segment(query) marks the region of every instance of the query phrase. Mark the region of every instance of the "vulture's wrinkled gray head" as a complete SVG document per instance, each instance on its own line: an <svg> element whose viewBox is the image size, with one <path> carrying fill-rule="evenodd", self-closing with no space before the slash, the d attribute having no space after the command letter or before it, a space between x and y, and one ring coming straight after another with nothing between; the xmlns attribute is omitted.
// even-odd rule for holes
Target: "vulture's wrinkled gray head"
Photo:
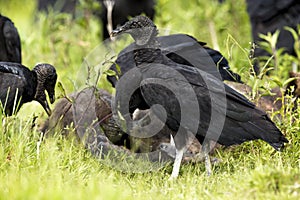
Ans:
<svg viewBox="0 0 300 200"><path fill-rule="evenodd" d="M55 100L55 86L57 78L56 70L55 69L52 65L44 63L40 64L38 64L34 67L33 71L36 73L37 77L37 84L36 93L34 99L40 103L43 107L49 116L51 113L51 111L48 103L46 97L45 90L48 93L51 105Z"/></svg>
<svg viewBox="0 0 300 200"><path fill-rule="evenodd" d="M117 28L111 32L111 36L113 37L119 35L123 33L127 33L131 35L135 41L137 45L138 45L142 46L147 44L153 37L157 36L158 32L156 26L152 21L152 20L145 16L140 15L140 16L135 17L130 20L123 25Z"/></svg>

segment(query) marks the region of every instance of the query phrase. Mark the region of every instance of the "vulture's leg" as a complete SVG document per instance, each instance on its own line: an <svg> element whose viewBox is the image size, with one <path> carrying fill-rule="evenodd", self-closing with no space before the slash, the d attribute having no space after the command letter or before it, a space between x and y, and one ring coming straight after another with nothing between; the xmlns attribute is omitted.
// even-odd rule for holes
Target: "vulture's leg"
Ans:
<svg viewBox="0 0 300 200"><path fill-rule="evenodd" d="M181 163L185 149L184 148L178 149L176 147L176 152L175 159L172 172L170 179L173 179L178 177L181 164Z"/></svg>
<svg viewBox="0 0 300 200"><path fill-rule="evenodd" d="M208 176L210 176L212 173L212 168L211 161L209 156L210 148L210 141L205 139L202 144L202 151L204 158L206 171Z"/></svg>

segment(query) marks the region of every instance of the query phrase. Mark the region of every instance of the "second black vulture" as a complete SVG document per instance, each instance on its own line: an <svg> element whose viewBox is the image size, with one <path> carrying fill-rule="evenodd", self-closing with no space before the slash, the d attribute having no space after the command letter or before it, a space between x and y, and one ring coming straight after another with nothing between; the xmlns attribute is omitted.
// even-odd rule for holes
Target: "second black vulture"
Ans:
<svg viewBox="0 0 300 200"><path fill-rule="evenodd" d="M21 63L21 44L19 35L17 30L12 21L8 18L0 14L0 61L4 61L11 62Z"/></svg>
<svg viewBox="0 0 300 200"><path fill-rule="evenodd" d="M18 63L0 62L0 98L3 109L6 115L11 115L17 112L22 105L23 104L35 100L39 102L43 107L49 116L51 114L51 110L47 101L45 91L48 93L51 103L53 103L55 99L55 86L57 78L56 70L52 65L44 63L42 64L38 64L34 67L32 71L26 67Z"/></svg>
<svg viewBox="0 0 300 200"><path fill-rule="evenodd" d="M154 113L173 131L177 132L174 138L176 149L176 156L171 177L178 177L181 160L187 144L189 134L195 134L196 138L202 143L202 148L205 155L207 174L211 174L211 166L208 154L209 148L209 141L213 140L223 145L228 146L236 144L240 144L246 141L260 139L265 141L277 150L284 148L284 143L288 141L264 111L260 110L245 97L225 84L219 79L199 69L194 69L188 66L174 62L166 57L161 51L158 41L156 37L158 32L154 23L148 18L144 16L139 16L132 19L112 32L112 36L127 33L131 35L135 41L134 58L136 65L135 72L130 76L124 77L118 81L116 89L115 107L117 116L122 115L121 120L130 120L131 115L137 108L142 109L153 109Z"/></svg>

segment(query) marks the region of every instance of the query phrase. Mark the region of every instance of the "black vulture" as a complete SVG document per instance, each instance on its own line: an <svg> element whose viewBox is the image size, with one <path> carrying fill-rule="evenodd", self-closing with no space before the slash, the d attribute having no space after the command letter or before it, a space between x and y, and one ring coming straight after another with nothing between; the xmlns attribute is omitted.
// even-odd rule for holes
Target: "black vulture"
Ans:
<svg viewBox="0 0 300 200"><path fill-rule="evenodd" d="M116 29L110 35L116 36L126 32L131 35L135 41L134 58L136 67L132 73L127 73L117 82L116 91L116 96L114 102L114 113L118 116L122 115L120 122L126 120L127 129L131 128L130 122L132 114L137 108L142 109L147 109L151 108L157 117L162 121L173 131L177 132L174 138L176 149L176 156L171 177L173 178L178 176L182 157L187 145L188 135L194 134L198 140L202 143L202 147L205 157L207 173L211 173L211 166L208 154L209 150L209 141L212 140L226 146L242 143L246 141L260 139L264 140L277 150L281 150L288 141L264 111L260 110L244 96L225 84L219 79L212 75L200 69L192 68L183 64L179 64L167 58L161 51L159 46L159 42L156 38L158 31L154 23L148 18L144 16L137 16Z"/></svg>
<svg viewBox="0 0 300 200"><path fill-rule="evenodd" d="M252 31L252 35L253 39L256 44L263 40L259 34L263 34L265 35L269 32L273 33L277 30L280 30L280 32L276 46L278 48L284 48L286 52L292 55L296 56L294 45L294 39L291 33L284 28L287 26L297 30L297 27L300 23L300 1L296 0L247 0L247 10L250 17ZM255 57L262 56L267 56L269 55L265 50L258 47L255 49L254 54ZM259 72L258 66L256 63L255 67L255 71Z"/></svg>
<svg viewBox="0 0 300 200"><path fill-rule="evenodd" d="M21 63L21 44L19 35L17 30L12 21L8 18L0 14L0 61L5 61L10 62Z"/></svg>
<svg viewBox="0 0 300 200"><path fill-rule="evenodd" d="M102 21L102 26L103 38L104 40L110 38L109 32L107 28L109 22L108 17L108 11L107 4L111 4L112 6L111 18L112 22L112 29L116 28L119 25L121 25L125 23L128 19L128 17L132 16L133 17L139 15L143 13L147 16L153 19L155 14L155 6L156 0L97 0L101 2L101 12L100 17Z"/></svg>
<svg viewBox="0 0 300 200"><path fill-rule="evenodd" d="M208 63L212 66L202 65L202 70L215 75L223 80L238 82L242 83L241 78L239 75L231 71L229 64L227 60L220 52L210 48L206 46L205 47L206 43L198 41L193 37L189 35L183 34L172 34L174 35L163 36L157 37L161 49L163 54L173 61L177 63L186 65L194 67L193 64L186 60L187 54L199 56L199 60L207 60L207 55L213 62ZM121 76L126 73L130 70L135 67L134 56L133 50L135 45L131 44L120 52L114 64L109 68L115 71L117 76ZM106 77L113 87L116 85L117 78L111 74ZM120 69L121 70L117 70L116 66L117 64ZM216 70L216 65L217 67L218 70ZM219 74L222 76L220 78Z"/></svg>
<svg viewBox="0 0 300 200"><path fill-rule="evenodd" d="M50 115L51 111L48 103L46 97L45 90L48 93L51 103L53 103L55 99L55 86L57 78L56 70L52 65L44 63L42 64L37 64L31 71L26 67L18 63L0 62L0 96L2 107L4 111L7 115L11 115L17 112L22 105L23 104L35 100L39 102L43 107L48 115Z"/></svg>

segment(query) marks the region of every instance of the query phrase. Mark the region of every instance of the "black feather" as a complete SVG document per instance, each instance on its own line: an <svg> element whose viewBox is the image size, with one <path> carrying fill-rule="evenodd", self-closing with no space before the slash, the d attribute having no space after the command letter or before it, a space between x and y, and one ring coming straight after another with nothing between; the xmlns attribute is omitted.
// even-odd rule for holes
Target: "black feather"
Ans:
<svg viewBox="0 0 300 200"><path fill-rule="evenodd" d="M21 44L19 35L17 30L12 21L8 18L0 14L0 61L5 61L12 62L21 63Z"/></svg>
<svg viewBox="0 0 300 200"><path fill-rule="evenodd" d="M185 65L198 68L206 72L214 75L222 80L227 80L242 83L241 79L239 75L231 71L228 62L224 56L219 52L206 46L204 42L200 42L191 36L183 34L175 34L173 35L157 37L162 53L174 62ZM120 67L121 74L117 73L117 75L121 76L136 66L134 59L134 54L133 52L135 45L131 44L119 53L118 57L115 64L112 65L110 69L118 72L116 68L116 64ZM108 81L115 87L117 80L115 76L107 76Z"/></svg>

